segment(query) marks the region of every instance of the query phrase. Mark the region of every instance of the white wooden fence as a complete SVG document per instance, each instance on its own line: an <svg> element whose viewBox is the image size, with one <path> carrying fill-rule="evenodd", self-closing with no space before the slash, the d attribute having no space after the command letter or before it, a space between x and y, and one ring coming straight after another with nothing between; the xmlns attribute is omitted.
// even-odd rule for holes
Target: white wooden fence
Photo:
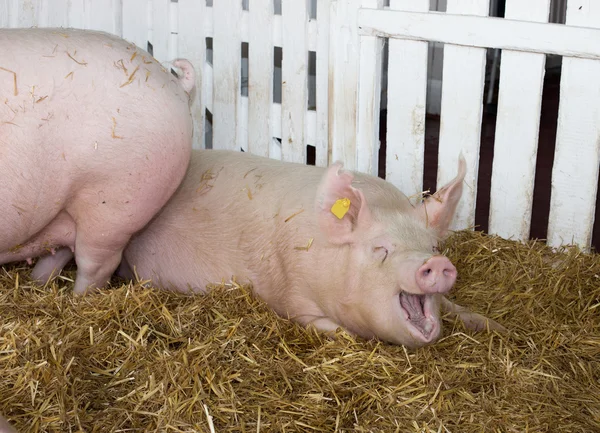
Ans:
<svg viewBox="0 0 600 433"><path fill-rule="evenodd" d="M279 0L0 0L0 27L58 26L100 29L123 36L143 48L150 48L160 62L183 56L194 62L198 75L198 96L192 108L197 131L195 147L204 147L206 119L211 117L212 147L236 149L290 161L306 162L307 145L314 146L317 166L342 159L348 168L376 174L383 38L389 38L387 161L387 179L409 194L422 190L424 158L424 132L427 85L428 42L444 43L443 81L439 154L438 186L448 181L454 174L460 150L468 162L465 194L459 208L455 228L473 227L474 219L485 71L486 47L503 49L490 204L490 232L523 240L529 236L545 54L564 55L548 235L550 244L574 243L587 248L591 243L600 159L600 1L596 0L567 0L566 24L547 24L550 13L557 15L557 3L549 0L506 0L506 18L487 17L491 0L447 0L446 13L430 12L430 0ZM309 108L309 52L315 53L314 98ZM274 67L274 46L282 48L281 90L272 83L280 70ZM242 43L248 43L247 66L242 57ZM242 82L242 64L248 72L247 82Z"/></svg>

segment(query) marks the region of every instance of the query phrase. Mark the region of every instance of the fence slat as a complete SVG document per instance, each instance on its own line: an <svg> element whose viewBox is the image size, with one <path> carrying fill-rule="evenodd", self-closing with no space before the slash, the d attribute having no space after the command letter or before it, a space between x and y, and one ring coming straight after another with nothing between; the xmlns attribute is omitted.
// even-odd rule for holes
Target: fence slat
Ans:
<svg viewBox="0 0 600 433"><path fill-rule="evenodd" d="M521 239L528 239L531 221L535 172L543 82L545 70L545 54L526 53L509 50L503 50L502 55L499 93L490 197L489 231L507 239L512 236ZM550 8L550 0L530 0L526 2L519 0L507 0L505 17L530 21L547 22Z"/></svg>
<svg viewBox="0 0 600 433"><path fill-rule="evenodd" d="M383 40L377 37L367 36L361 36L360 41L359 76L356 141L356 170L377 176L378 167L377 162L377 155L379 148L379 117L381 88L382 56ZM362 6L369 7L383 7L383 0L363 0Z"/></svg>
<svg viewBox="0 0 600 433"><path fill-rule="evenodd" d="M328 147L329 107L329 49L330 15L331 0L317 0L317 37L316 60L316 128L314 144L316 148L316 159L315 164L318 166L328 166Z"/></svg>
<svg viewBox="0 0 600 433"><path fill-rule="evenodd" d="M9 16L10 7L9 9L10 4L8 0L5 0L0 2L0 28L6 28L10 26L10 14Z"/></svg>
<svg viewBox="0 0 600 433"><path fill-rule="evenodd" d="M428 46L428 42L389 39L389 50L387 112L387 128L386 179L410 195L422 191L424 163L424 145ZM426 13L429 9L429 0L414 0L409 3L402 0L391 0L390 5L391 9L400 9Z"/></svg>
<svg viewBox="0 0 600 433"><path fill-rule="evenodd" d="M160 62L164 62L172 59L169 58L170 27L170 11L169 4L170 2L162 0L152 0L152 37L149 38L153 48L153 56Z"/></svg>
<svg viewBox="0 0 600 433"><path fill-rule="evenodd" d="M283 53L282 68L282 157L286 161L306 163L305 125L305 120L307 108L307 84L308 62L307 35L307 2L288 0L282 3L283 37L282 55Z"/></svg>
<svg viewBox="0 0 600 433"><path fill-rule="evenodd" d="M218 0L213 3L213 14L214 24L213 56L213 149L238 149L237 131L238 113L238 106L240 100L241 48L240 32L242 7L240 0Z"/></svg>
<svg viewBox="0 0 600 433"><path fill-rule="evenodd" d="M437 184L438 189L453 178L456 174L458 157L461 151L466 160L467 166L463 196L458 206L452 229L462 229L472 227L474 223L481 126L482 112L482 99L484 86L486 49L459 46L445 44L444 49L443 82L441 109L440 132ZM489 0L448 0L447 13L462 14L487 15L489 10ZM445 26L450 26L449 21Z"/></svg>
<svg viewBox="0 0 600 433"><path fill-rule="evenodd" d="M42 27L68 27L68 3L63 0L47 0L40 3L39 26Z"/></svg>
<svg viewBox="0 0 600 433"><path fill-rule="evenodd" d="M598 178L600 155L600 61L574 58L563 58L556 147L552 178L551 202L548 231L548 242L554 246L573 243L587 249L591 243ZM566 24L576 26L599 27L600 9L595 1L568 2Z"/></svg>
<svg viewBox="0 0 600 433"><path fill-rule="evenodd" d="M330 21L330 57L329 61L330 71L330 116L329 162L344 161L346 170L356 170L356 111L358 76L359 39L356 26L350 24L357 21L358 6L356 2L336 0L332 2Z"/></svg>
<svg viewBox="0 0 600 433"><path fill-rule="evenodd" d="M194 67L196 75L196 87L191 107L192 118L194 123L194 131L193 148L200 149L205 147L205 113L206 107L204 98L206 93L202 91L205 75L206 55L205 30L203 17L206 12L206 3L203 1L191 0L179 0L179 29L178 38L179 56L190 61Z"/></svg>
<svg viewBox="0 0 600 433"><path fill-rule="evenodd" d="M25 3L20 0L16 0L12 3L13 9L12 11L14 15L13 22L15 27L31 27L37 25L38 22L39 2L31 2Z"/></svg>
<svg viewBox="0 0 600 433"><path fill-rule="evenodd" d="M273 54L274 50L272 41L273 25L273 0L253 0L249 6L249 60L248 97L248 150L254 154L264 156L269 156L270 142L272 138L270 123L271 104L273 103L273 73L274 65Z"/></svg>
<svg viewBox="0 0 600 433"><path fill-rule="evenodd" d="M147 9L148 5L148 0L128 0L123 2L122 13L122 24L123 28L122 33L124 38L145 50L147 49L148 35Z"/></svg>
<svg viewBox="0 0 600 433"><path fill-rule="evenodd" d="M118 0L109 0L101 3L93 0L72 0L69 12L69 26L73 27L105 31L114 34L121 35L121 2Z"/></svg>
<svg viewBox="0 0 600 433"><path fill-rule="evenodd" d="M479 16L454 14L448 8L448 13L429 12L424 13L362 9L357 16L360 34L385 37L431 41L471 47L485 47L580 57L600 59L600 44L597 43L600 33L599 29L553 24L535 23L499 18L491 18ZM465 8L470 3L465 1Z"/></svg>

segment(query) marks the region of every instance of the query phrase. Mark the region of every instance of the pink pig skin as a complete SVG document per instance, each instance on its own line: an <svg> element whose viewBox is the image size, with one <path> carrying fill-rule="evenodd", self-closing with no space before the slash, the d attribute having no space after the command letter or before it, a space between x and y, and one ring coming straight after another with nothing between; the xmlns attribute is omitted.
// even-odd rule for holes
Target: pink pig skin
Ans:
<svg viewBox="0 0 600 433"><path fill-rule="evenodd" d="M143 231L133 237L124 254L121 275L132 278L134 272L142 279L150 279L160 287L182 291L203 292L207 284L236 276L237 282L252 282L254 292L280 315L324 331L331 331L339 327L366 338L376 337L389 342L415 347L433 342L441 334L440 305L442 294L449 291L456 277L456 270L449 260L435 252L439 237L445 236L462 191L465 163L461 157L458 176L422 205L414 209L405 195L389 183L371 176L346 172L338 163L327 169L282 162L238 152L210 150L194 151L186 178L169 203ZM339 198L350 198L351 206L341 220L329 210Z"/></svg>
<svg viewBox="0 0 600 433"><path fill-rule="evenodd" d="M7 420L5 420L1 415L0 417L0 433L17 433L15 429L9 424Z"/></svg>
<svg viewBox="0 0 600 433"><path fill-rule="evenodd" d="M100 32L65 29L0 29L0 216L0 264L40 256L59 247L67 248L41 259L34 270L34 277L44 280L50 276L48 270L64 266L74 251L77 265L76 293L84 293L88 287L102 287L120 263L123 249L132 235L146 225L169 199L183 178L190 159L192 132L188 93L194 88L194 72L189 61L179 60L173 63L184 71L178 80L146 52L119 38Z"/></svg>

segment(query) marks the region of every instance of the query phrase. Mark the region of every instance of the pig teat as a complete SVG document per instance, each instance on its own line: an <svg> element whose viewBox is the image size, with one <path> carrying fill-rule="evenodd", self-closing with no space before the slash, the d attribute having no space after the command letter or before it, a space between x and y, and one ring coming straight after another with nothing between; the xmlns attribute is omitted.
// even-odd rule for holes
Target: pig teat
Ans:
<svg viewBox="0 0 600 433"><path fill-rule="evenodd" d="M425 293L446 293L451 289L455 282L457 274L457 270L447 257L439 255L436 255L427 260L417 271L416 280L419 287Z"/></svg>

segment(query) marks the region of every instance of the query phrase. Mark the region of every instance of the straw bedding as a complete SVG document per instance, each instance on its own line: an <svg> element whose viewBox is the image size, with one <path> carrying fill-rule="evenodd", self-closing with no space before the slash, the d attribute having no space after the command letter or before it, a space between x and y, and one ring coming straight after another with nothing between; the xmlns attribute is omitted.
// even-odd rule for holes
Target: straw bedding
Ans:
<svg viewBox="0 0 600 433"><path fill-rule="evenodd" d="M504 324L511 332L507 335L470 332L447 316L443 338L435 345L412 351L374 341L359 340L339 331L337 339L329 339L280 318L236 284L223 285L205 296L184 296L116 281L113 288L80 298L73 297L69 271L44 289L28 283L29 267L5 267L0 282L0 411L22 431L76 431L255 432L259 431L490 432L600 431L600 255L587 255L572 247L554 253L540 242L522 244L471 232L458 232L446 244L446 252L460 272L451 299Z"/></svg>

